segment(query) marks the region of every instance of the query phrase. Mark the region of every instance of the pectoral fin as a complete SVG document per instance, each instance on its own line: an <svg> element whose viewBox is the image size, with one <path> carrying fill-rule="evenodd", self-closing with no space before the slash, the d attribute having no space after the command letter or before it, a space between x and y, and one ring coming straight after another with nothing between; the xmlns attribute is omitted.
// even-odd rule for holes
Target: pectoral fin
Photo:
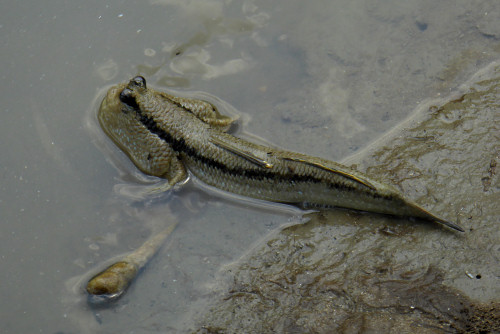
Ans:
<svg viewBox="0 0 500 334"><path fill-rule="evenodd" d="M195 99L191 98L179 97L164 93L160 93L164 98L192 113L198 118L204 122L224 132L228 130L228 129L235 120L227 116L222 114L218 111L217 107L209 102L202 100Z"/></svg>
<svg viewBox="0 0 500 334"><path fill-rule="evenodd" d="M213 144L229 151L245 159L250 162L255 164L260 167L265 168L272 168L273 165L249 152L243 151L238 147L213 136L211 135L210 140Z"/></svg>

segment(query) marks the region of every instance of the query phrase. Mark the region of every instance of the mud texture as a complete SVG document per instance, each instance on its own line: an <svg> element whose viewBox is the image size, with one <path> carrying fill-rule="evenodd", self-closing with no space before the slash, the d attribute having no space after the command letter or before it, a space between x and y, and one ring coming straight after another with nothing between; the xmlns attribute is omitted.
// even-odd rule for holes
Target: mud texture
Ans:
<svg viewBox="0 0 500 334"><path fill-rule="evenodd" d="M489 79L480 80L447 102L429 105L410 121L355 159L359 169L399 186L405 194L433 212L462 225L467 232L460 234L432 224L341 210L313 214L308 223L287 228L268 239L238 261L225 267L220 274L221 288L225 293L198 322L198 333L334 333L500 333L500 214L499 199L500 187L497 169L500 153L500 66L490 68Z"/></svg>

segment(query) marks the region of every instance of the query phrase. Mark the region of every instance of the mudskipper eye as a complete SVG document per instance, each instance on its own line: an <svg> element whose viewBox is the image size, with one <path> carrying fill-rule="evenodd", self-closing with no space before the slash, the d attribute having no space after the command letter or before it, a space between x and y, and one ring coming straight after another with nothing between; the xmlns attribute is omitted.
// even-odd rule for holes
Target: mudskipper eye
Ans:
<svg viewBox="0 0 500 334"><path fill-rule="evenodd" d="M132 79L131 79L129 84L130 86L134 86L142 88L147 88L146 85L146 81L144 77L140 76L137 76Z"/></svg>
<svg viewBox="0 0 500 334"><path fill-rule="evenodd" d="M134 109L139 109L139 107L136 101L134 95L133 97L132 91L128 88L124 88L120 94L119 97L120 101L125 104Z"/></svg>

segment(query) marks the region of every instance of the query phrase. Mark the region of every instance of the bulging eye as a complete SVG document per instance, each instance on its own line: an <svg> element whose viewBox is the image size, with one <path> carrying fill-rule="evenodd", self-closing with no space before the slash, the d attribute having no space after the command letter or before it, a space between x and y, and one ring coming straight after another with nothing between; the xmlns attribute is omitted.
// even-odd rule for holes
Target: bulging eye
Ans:
<svg viewBox="0 0 500 334"><path fill-rule="evenodd" d="M124 88L120 94L119 97L120 101L125 104L129 106L134 109L139 109L139 107L136 101L134 96L133 96L132 92L133 91L128 88Z"/></svg>
<svg viewBox="0 0 500 334"><path fill-rule="evenodd" d="M146 85L146 81L144 77L141 76L137 76L130 80L130 81L129 85L132 86L143 88L147 88Z"/></svg>

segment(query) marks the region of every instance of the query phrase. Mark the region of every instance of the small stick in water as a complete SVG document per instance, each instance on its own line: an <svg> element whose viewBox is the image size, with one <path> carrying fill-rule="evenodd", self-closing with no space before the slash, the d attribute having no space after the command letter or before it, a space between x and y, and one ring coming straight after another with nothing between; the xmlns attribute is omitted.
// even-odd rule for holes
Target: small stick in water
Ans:
<svg viewBox="0 0 500 334"><path fill-rule="evenodd" d="M90 302L97 303L111 301L120 297L140 271L151 259L156 254L163 244L165 240L172 232L178 223L175 222L160 232L155 234L137 249L124 257L90 279L87 285L86 289L89 294Z"/></svg>

